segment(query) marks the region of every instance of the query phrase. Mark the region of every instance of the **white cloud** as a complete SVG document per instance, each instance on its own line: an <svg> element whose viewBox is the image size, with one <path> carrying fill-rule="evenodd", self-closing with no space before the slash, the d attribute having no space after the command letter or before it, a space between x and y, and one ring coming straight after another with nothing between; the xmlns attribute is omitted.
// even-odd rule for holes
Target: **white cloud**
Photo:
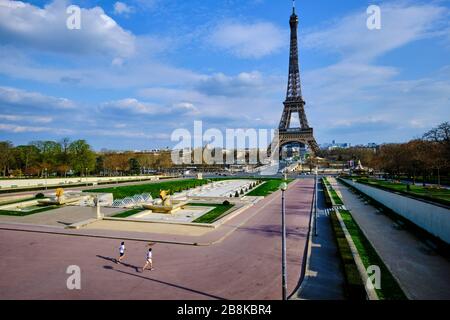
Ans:
<svg viewBox="0 0 450 320"><path fill-rule="evenodd" d="M235 76L228 76L222 73L214 74L210 76L206 76L196 84L196 89L203 94L211 96L226 96L230 97L241 96L245 96L266 95L274 92L273 84L274 84L273 78L269 77L264 77L259 71L255 71L251 72L243 72ZM281 80L277 78L276 81Z"/></svg>
<svg viewBox="0 0 450 320"><path fill-rule="evenodd" d="M114 4L114 13L118 15L127 15L134 12L134 8L122 2L118 1Z"/></svg>
<svg viewBox="0 0 450 320"><path fill-rule="evenodd" d="M49 130L47 129L49 128L37 127L31 127L15 125L5 124L0 123L0 130L3 131L11 132L16 133L35 132L41 132Z"/></svg>
<svg viewBox="0 0 450 320"><path fill-rule="evenodd" d="M134 114L146 114L148 115L157 114L159 107L155 105L150 104L141 102L134 98L127 98L120 100L107 102L102 104L100 108L104 111L108 111L115 110L128 112Z"/></svg>
<svg viewBox="0 0 450 320"><path fill-rule="evenodd" d="M128 98L119 100L102 103L99 109L103 112L107 112L116 111L127 113L131 115L147 115L162 116L175 113L178 115L194 114L198 112L198 111L194 104L186 101L177 103L167 106L159 105L147 102L143 102L138 100L134 98Z"/></svg>
<svg viewBox="0 0 450 320"><path fill-rule="evenodd" d="M69 16L65 11L69 4L66 0L55 0L43 8L19 1L0 0L0 38L3 44L10 44L16 46L40 50L46 52L56 52L74 55L93 54L98 54L110 56L129 57L135 53L135 36L122 28L99 7L95 7L91 9L81 9L81 30L69 30L66 25L66 21Z"/></svg>
<svg viewBox="0 0 450 320"><path fill-rule="evenodd" d="M49 127L42 127L28 126L16 125L6 124L0 123L0 131L3 131L13 133L32 133L49 132L60 135L65 134L69 134L73 133L73 131L68 129L60 129Z"/></svg>
<svg viewBox="0 0 450 320"><path fill-rule="evenodd" d="M0 87L0 103L3 111L7 108L17 110L17 108L48 109L54 109L59 110L70 109L74 109L76 105L73 101L65 98L59 98L50 96L46 96L40 93L27 91L9 87Z"/></svg>
<svg viewBox="0 0 450 320"><path fill-rule="evenodd" d="M53 117L43 116L23 115L0 114L0 120L5 120L13 122L22 121L34 123L49 123L53 121Z"/></svg>
<svg viewBox="0 0 450 320"><path fill-rule="evenodd" d="M263 22L249 24L229 22L222 23L214 30L209 39L212 44L222 49L224 49L241 58L260 58L275 53L283 47L287 45L287 32L271 23Z"/></svg>
<svg viewBox="0 0 450 320"><path fill-rule="evenodd" d="M0 73L16 79L23 79L36 81L40 83L65 84L74 85L91 88L123 89L133 87L146 87L154 85L168 85L185 84L197 81L203 76L192 71L149 60L139 59L128 60L126 63L122 60L116 60L112 63L107 64L100 62L98 64L82 66L49 66L35 61L31 58L18 50L13 48L0 46Z"/></svg>
<svg viewBox="0 0 450 320"><path fill-rule="evenodd" d="M415 78L409 78L407 71L399 67L379 65L377 59L408 44L428 38L446 36L443 30L447 30L449 10L436 4L414 4L410 2L381 3L382 29L371 31L366 28L367 16L364 9L357 14L352 14L334 22L321 30L315 30L304 35L302 42L310 49L322 51L328 55L333 52L341 57L337 63L303 73L304 94L307 104L307 111L310 123L315 128L320 140L345 139L356 143L379 142L395 142L404 141L422 133L426 129L450 118L449 102L450 90L450 80L447 68L439 72L430 70L423 75ZM439 46L439 40L434 45Z"/></svg>
<svg viewBox="0 0 450 320"><path fill-rule="evenodd" d="M449 9L433 4L413 5L409 5L403 2L387 3L380 5L381 9L382 25L381 30L369 30L366 25L367 15L365 11L361 10L357 13L349 15L338 20L322 30L307 33L301 43L309 48L317 48L322 50L333 51L341 54L342 58L346 60L357 61L368 61L390 51L403 46L408 43L427 37L436 36L437 29L442 27L442 23L449 18Z"/></svg>

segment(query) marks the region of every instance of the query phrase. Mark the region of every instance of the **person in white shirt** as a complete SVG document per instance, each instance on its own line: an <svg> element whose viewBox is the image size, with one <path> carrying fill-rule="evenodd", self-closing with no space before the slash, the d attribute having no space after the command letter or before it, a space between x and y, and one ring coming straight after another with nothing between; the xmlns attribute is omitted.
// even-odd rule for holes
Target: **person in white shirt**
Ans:
<svg viewBox="0 0 450 320"><path fill-rule="evenodd" d="M150 270L153 270L152 257L152 248L149 248L149 249L146 256L146 262L143 268L142 267L142 272L144 272L144 270L148 267L146 266L150 266Z"/></svg>
<svg viewBox="0 0 450 320"><path fill-rule="evenodd" d="M117 264L121 263L121 261L124 257L126 248L125 249L125 245L124 242L121 242L121 244L119 248L119 259L117 260L116 261Z"/></svg>

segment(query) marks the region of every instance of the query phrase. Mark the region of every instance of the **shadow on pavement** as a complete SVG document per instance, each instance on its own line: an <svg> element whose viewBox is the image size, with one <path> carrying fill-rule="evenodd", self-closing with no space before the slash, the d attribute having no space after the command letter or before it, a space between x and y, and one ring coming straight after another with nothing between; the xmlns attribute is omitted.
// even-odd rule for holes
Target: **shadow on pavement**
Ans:
<svg viewBox="0 0 450 320"><path fill-rule="evenodd" d="M129 275L143 279L166 285L187 291L205 296L211 298L221 300L225 300L224 298L213 295L206 293L193 289L187 288L182 286L167 282L151 278L146 277L142 275L135 274L119 270L113 269L114 271Z"/></svg>
<svg viewBox="0 0 450 320"><path fill-rule="evenodd" d="M106 257L99 255L97 255L97 257L114 263L117 263L118 260L116 258ZM135 269L136 272L139 272L139 267L122 262L121 261L120 265L131 268ZM114 268L109 268L103 267L106 269L112 269Z"/></svg>
<svg viewBox="0 0 450 320"><path fill-rule="evenodd" d="M281 226L279 225L264 225L266 226L256 227L242 227L237 230L240 231L247 231L252 233L259 234L269 237L281 237ZM307 228L306 230L302 230L302 228L298 228L288 227L286 229L286 233L288 237L293 239L296 238L303 238L307 237L308 232Z"/></svg>

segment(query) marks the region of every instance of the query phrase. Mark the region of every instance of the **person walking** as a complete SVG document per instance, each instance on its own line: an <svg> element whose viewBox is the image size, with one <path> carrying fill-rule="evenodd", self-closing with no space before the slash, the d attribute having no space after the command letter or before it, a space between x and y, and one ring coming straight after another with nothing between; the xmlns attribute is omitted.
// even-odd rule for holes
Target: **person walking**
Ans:
<svg viewBox="0 0 450 320"><path fill-rule="evenodd" d="M152 259L152 248L149 248L149 249L146 256L146 262L143 268L142 267L142 272L144 272L147 267L150 266L150 270L151 270L155 269L153 268Z"/></svg>
<svg viewBox="0 0 450 320"><path fill-rule="evenodd" d="M125 254L125 250L126 250L124 242L121 242L121 244L119 248L119 259L117 260L116 261L117 264L121 263L121 260L124 258Z"/></svg>

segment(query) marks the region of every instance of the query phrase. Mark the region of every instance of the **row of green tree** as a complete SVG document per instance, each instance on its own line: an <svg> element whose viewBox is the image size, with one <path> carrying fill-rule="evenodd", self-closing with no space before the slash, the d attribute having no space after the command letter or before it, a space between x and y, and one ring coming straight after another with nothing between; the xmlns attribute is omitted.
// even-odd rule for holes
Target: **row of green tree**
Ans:
<svg viewBox="0 0 450 320"><path fill-rule="evenodd" d="M1 174L5 177L60 176L58 177L73 176L98 175L111 176L116 175L151 173L162 170L171 168L172 166L170 151L165 151L149 153L123 152L95 152L89 144L84 140L71 141L67 137L58 142L54 141L35 141L25 145L14 146L10 141L0 141L0 166Z"/></svg>
<svg viewBox="0 0 450 320"><path fill-rule="evenodd" d="M36 141L32 142L27 145L21 145L14 147L10 141L0 141L0 166L3 176L35 176L54 175L65 176L69 174L83 175L89 172L94 171L96 162L96 154L85 140L78 140L71 142L67 137L59 142L51 141Z"/></svg>

